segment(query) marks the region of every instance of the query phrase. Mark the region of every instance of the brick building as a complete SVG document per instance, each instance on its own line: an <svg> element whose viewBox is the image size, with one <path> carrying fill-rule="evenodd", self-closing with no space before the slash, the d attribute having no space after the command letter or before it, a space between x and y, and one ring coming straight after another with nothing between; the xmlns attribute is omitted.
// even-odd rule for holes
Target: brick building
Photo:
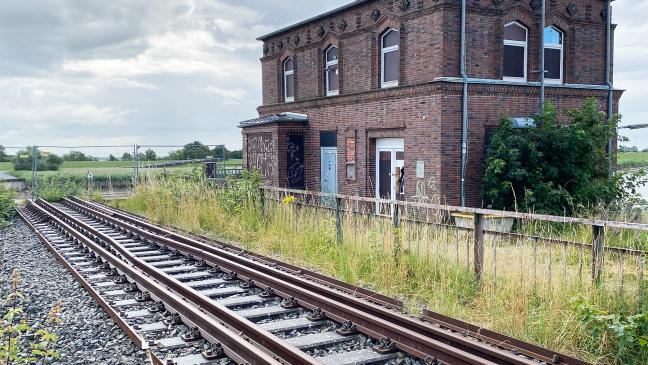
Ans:
<svg viewBox="0 0 648 365"><path fill-rule="evenodd" d="M262 43L263 104L258 109L260 118L241 122L245 167L260 171L265 179L278 186L374 197L414 199L458 205L481 206L480 192L487 138L503 117L524 118L536 114L540 108L540 56L541 32L544 36L545 95L561 112L582 106L587 97L598 98L601 109L616 113L621 92L613 89L607 79L611 73L607 56L608 2L603 0L546 0L545 27L541 27L541 0L467 0L464 32L462 37L462 0L359 0L259 38ZM468 144L464 154L461 149L464 138ZM465 178L462 199L462 173ZM462 54L462 39L466 50Z"/></svg>

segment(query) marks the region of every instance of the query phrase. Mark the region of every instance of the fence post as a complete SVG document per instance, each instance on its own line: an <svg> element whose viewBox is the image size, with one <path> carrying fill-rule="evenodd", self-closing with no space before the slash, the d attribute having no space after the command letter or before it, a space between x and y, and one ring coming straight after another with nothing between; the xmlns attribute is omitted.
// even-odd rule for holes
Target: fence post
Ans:
<svg viewBox="0 0 648 365"><path fill-rule="evenodd" d="M135 181L136 185L139 185L140 180L139 179L139 150L140 146L136 144L134 147L134 156L135 176Z"/></svg>
<svg viewBox="0 0 648 365"><path fill-rule="evenodd" d="M596 284L600 283L603 269L604 256L604 252L605 230L604 226L593 225L592 258L592 281Z"/></svg>
<svg viewBox="0 0 648 365"><path fill-rule="evenodd" d="M338 244L342 244L343 239L342 220L342 200L340 197L336 197L335 199L336 205L335 203L335 208L336 230L336 234L337 242Z"/></svg>
<svg viewBox="0 0 648 365"><path fill-rule="evenodd" d="M265 191L263 187L259 187L259 193L260 205L261 215L264 222L265 220L266 213L265 210Z"/></svg>
<svg viewBox="0 0 648 365"><path fill-rule="evenodd" d="M32 164L32 199L36 199L38 196L38 190L37 171L38 161L37 150L37 146L33 145L31 150Z"/></svg>
<svg viewBox="0 0 648 365"><path fill-rule="evenodd" d="M478 281L481 281L482 277L484 261L484 219L483 214L479 213L475 213L474 216L474 273Z"/></svg>
<svg viewBox="0 0 648 365"><path fill-rule="evenodd" d="M391 204L392 206L393 214L392 218L393 222L393 227L395 228L399 228L400 226L400 211L398 203L394 201L393 200Z"/></svg>

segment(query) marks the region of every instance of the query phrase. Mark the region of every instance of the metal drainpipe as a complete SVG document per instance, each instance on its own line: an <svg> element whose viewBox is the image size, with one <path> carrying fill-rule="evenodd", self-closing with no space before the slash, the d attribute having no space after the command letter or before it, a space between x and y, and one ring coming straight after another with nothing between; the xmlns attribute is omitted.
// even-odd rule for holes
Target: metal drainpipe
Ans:
<svg viewBox="0 0 648 365"><path fill-rule="evenodd" d="M466 207L466 200L465 181L466 177L467 155L468 118L468 80L466 72L466 0L462 0L461 17L461 75L463 82L463 96L462 119L462 133L461 156L461 206Z"/></svg>
<svg viewBox="0 0 648 365"><path fill-rule="evenodd" d="M540 65L539 69L540 79L540 112L544 111L545 99L545 48L544 46L545 42L544 35L544 31L546 24L545 16L546 10L546 5L545 0L542 0L541 9L540 39Z"/></svg>
<svg viewBox="0 0 648 365"><path fill-rule="evenodd" d="M613 118L613 84L610 77L611 71L611 20L612 14L611 1L613 0L607 0L606 33L606 67L605 65L606 73L606 83L608 87L608 122L611 122ZM610 166L612 166L612 159L613 153L612 149L613 141L611 136L608 140L607 150Z"/></svg>

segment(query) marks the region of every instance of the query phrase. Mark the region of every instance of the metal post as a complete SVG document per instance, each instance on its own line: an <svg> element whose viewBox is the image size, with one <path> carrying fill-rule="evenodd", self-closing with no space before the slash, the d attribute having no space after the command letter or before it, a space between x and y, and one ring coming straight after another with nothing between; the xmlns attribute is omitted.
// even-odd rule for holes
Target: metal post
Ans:
<svg viewBox="0 0 648 365"><path fill-rule="evenodd" d="M139 183L139 158L138 153L139 149L139 145L135 144L137 145L134 145L134 153L133 157L134 165L134 169L135 179L134 184L137 186Z"/></svg>
<svg viewBox="0 0 648 365"><path fill-rule="evenodd" d="M337 242L338 244L342 244L343 239L342 220L342 200L340 197L336 197L335 200L336 204L335 208L336 230L336 234Z"/></svg>
<svg viewBox="0 0 648 365"><path fill-rule="evenodd" d="M603 269L604 255L604 250L605 230L604 226L593 225L592 258L592 281L596 284L600 283Z"/></svg>
<svg viewBox="0 0 648 365"><path fill-rule="evenodd" d="M475 213L474 216L474 274L478 281L481 281L482 277L484 260L484 220L483 215L479 213Z"/></svg>
<svg viewBox="0 0 648 365"><path fill-rule="evenodd" d="M544 36L545 22L546 5L545 0L542 0L541 9L540 39L540 69L539 67L540 75L540 112L544 111L545 99L545 41Z"/></svg>
<svg viewBox="0 0 648 365"><path fill-rule="evenodd" d="M38 161L37 150L37 146L33 145L35 146L32 146L31 154L32 160L32 198L35 199L38 197L38 188L37 173Z"/></svg>
<svg viewBox="0 0 648 365"><path fill-rule="evenodd" d="M466 12L467 0L462 0L461 9L461 75L463 83L462 108L462 130L461 153L461 170L460 193L461 194L460 201L462 207L466 207L466 181L467 155L468 127L468 80L466 66Z"/></svg>

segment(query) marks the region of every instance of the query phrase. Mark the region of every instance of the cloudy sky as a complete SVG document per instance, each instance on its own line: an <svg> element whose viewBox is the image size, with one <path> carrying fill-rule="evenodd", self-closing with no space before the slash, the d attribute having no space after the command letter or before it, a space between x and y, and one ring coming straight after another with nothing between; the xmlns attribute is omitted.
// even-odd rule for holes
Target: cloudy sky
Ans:
<svg viewBox="0 0 648 365"><path fill-rule="evenodd" d="M261 44L254 38L285 25L342 5L350 0L93 0L2 0L0 6L0 144L15 146L31 144L87 145L96 144L181 144L197 139L210 144L226 144L232 148L240 148L240 132L235 126L238 121L256 117L256 108L261 101L260 66ZM616 0L614 4L614 21L618 23L615 68L616 86L627 90L622 100L621 110L625 123L648 123L648 109L644 100L648 99L648 73L644 65L648 56L648 24L644 21L648 10L648 0ZM648 149L648 131L627 133L633 143Z"/></svg>

